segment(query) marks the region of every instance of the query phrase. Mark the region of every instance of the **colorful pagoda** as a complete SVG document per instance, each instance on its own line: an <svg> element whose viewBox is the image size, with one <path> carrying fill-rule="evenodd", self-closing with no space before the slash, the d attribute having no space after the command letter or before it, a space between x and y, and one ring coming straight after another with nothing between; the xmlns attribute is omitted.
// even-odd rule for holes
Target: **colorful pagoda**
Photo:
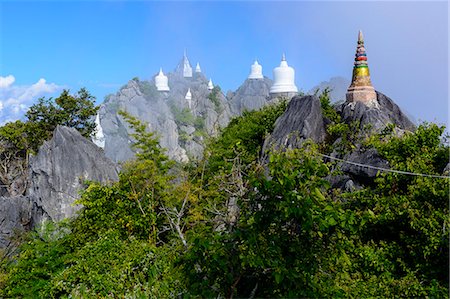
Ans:
<svg viewBox="0 0 450 299"><path fill-rule="evenodd" d="M352 80L351 84L348 89L346 96L347 102L362 102L367 105L370 106L376 105L376 93L370 79L370 75L367 61L367 57L366 52L364 47L364 43L363 36L361 31L359 31L358 38L357 47L355 57Z"/></svg>

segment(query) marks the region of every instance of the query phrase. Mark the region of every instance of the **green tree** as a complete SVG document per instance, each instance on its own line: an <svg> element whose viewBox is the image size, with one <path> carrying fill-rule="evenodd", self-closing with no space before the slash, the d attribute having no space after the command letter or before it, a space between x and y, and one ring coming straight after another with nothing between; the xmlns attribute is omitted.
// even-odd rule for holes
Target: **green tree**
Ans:
<svg viewBox="0 0 450 299"><path fill-rule="evenodd" d="M272 133L276 119L285 111L287 104L285 100L278 103L265 106L261 110L249 111L244 111L243 115L232 119L226 128L223 129L218 138L213 140L208 146L206 150L207 164L207 171L214 173L221 168L230 166L233 164L226 161L231 161L238 155L243 165L247 165L255 161L259 158L264 140L268 134Z"/></svg>
<svg viewBox="0 0 450 299"><path fill-rule="evenodd" d="M28 185L27 173L28 161L28 155L32 140L30 140L29 128L28 124L21 121L7 123L0 128L0 185L3 185L6 191L10 196L21 195L25 193Z"/></svg>
<svg viewBox="0 0 450 299"><path fill-rule="evenodd" d="M95 121L95 116L99 108L95 106L95 98L85 88L81 88L75 95L71 95L68 90L64 90L59 97L55 99L51 98L40 98L37 104L30 107L26 114L28 121L32 127L31 129L33 133L40 141L33 145L35 151L41 145L43 141L49 139L57 125L63 125L77 129L82 135L89 138L95 131L96 126Z"/></svg>

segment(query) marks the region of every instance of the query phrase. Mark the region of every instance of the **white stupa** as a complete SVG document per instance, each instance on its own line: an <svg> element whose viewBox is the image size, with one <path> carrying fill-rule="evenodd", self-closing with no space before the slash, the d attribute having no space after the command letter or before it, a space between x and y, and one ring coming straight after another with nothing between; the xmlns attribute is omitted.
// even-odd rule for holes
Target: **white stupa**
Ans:
<svg viewBox="0 0 450 299"><path fill-rule="evenodd" d="M185 50L183 60L183 77L187 78L191 78L192 76L192 68L189 61Z"/></svg>
<svg viewBox="0 0 450 299"><path fill-rule="evenodd" d="M161 67L159 73L155 78L155 85L158 91L170 91L170 89L168 85L168 77L164 75L164 74Z"/></svg>
<svg viewBox="0 0 450 299"><path fill-rule="evenodd" d="M214 87L213 83L212 82L211 77L208 83L208 90L212 90Z"/></svg>
<svg viewBox="0 0 450 299"><path fill-rule="evenodd" d="M295 84L295 72L293 68L288 66L284 53L279 67L274 68L273 72L274 78L274 82L270 90L270 94L290 94L297 93L298 90Z"/></svg>
<svg viewBox="0 0 450 299"><path fill-rule="evenodd" d="M197 64L195 70L196 73L201 73L201 70L200 65L197 61Z"/></svg>
<svg viewBox="0 0 450 299"><path fill-rule="evenodd" d="M186 101L187 99L189 109L193 108L192 107L192 95L189 87L188 90L185 96Z"/></svg>
<svg viewBox="0 0 450 299"><path fill-rule="evenodd" d="M251 72L249 76L248 75L248 79L263 79L262 68L262 67L258 62L256 59L255 61L251 67Z"/></svg>
<svg viewBox="0 0 450 299"><path fill-rule="evenodd" d="M192 99L192 95L189 87L188 90L185 96L186 101L187 100L191 100Z"/></svg>
<svg viewBox="0 0 450 299"><path fill-rule="evenodd" d="M95 121L96 127L96 132L92 139L92 140L98 147L103 148L105 147L105 137L100 123L99 114L97 114L96 117Z"/></svg>

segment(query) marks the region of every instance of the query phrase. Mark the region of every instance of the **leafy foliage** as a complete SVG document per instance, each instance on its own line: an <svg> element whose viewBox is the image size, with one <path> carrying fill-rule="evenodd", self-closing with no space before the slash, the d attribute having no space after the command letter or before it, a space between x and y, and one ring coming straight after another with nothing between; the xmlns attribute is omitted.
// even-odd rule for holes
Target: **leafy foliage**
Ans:
<svg viewBox="0 0 450 299"><path fill-rule="evenodd" d="M219 96L221 92L221 89L217 84L211 91L208 96L208 98L214 105L216 112L220 112L221 106Z"/></svg>
<svg viewBox="0 0 450 299"><path fill-rule="evenodd" d="M273 105L264 106L261 110L253 111L245 111L242 116L237 117L231 120L229 124L221 133L219 138L211 143L207 150L209 152L208 165L209 171L214 172L221 168L228 167L232 165L226 161L231 161L234 157L239 156L243 164L246 165L258 160L264 139L269 134L273 131L275 120L286 110L286 101L282 101Z"/></svg>
<svg viewBox="0 0 450 299"><path fill-rule="evenodd" d="M449 179L407 175L396 173L380 173L372 184L358 191L346 193L338 189L331 189L327 181L332 165L325 163L319 153L323 146L306 141L301 148L270 153L268 164L260 165L259 154L266 134L271 132L275 121L287 106L284 102L236 117L208 147L205 159L184 169L169 160L153 134L146 131L146 125L125 113L121 113L134 130L136 159L124 165L119 181L109 186L90 182L80 201L84 206L77 218L69 222L46 227L29 235L15 260L6 259L2 264L0 279L0 297L152 297L156 298L189 297L199 298L226 297L328 298L333 297L447 297L449 288L448 275ZM441 174L449 159L449 147L441 137L445 128L423 123L415 132L398 136L388 130L365 139L363 146L376 148L393 169L424 174ZM339 128L340 120L329 108L325 94L321 104L334 129L334 137L353 143L352 127Z"/></svg>
<svg viewBox="0 0 450 299"><path fill-rule="evenodd" d="M50 139L54 130L57 125L63 125L75 128L81 132L84 136L88 137L95 131L95 126L94 117L98 109L94 104L94 99L85 89L81 89L76 96L69 95L69 91L64 90L60 96L54 100L50 99L40 98L37 104L31 106L26 115L28 119L26 122L19 121L7 123L0 128L0 185L5 186L4 189L8 195L12 196L24 194L28 185L27 176L28 158L31 153L36 153L45 140ZM3 194L3 189L1 186L0 193Z"/></svg>
<svg viewBox="0 0 450 299"><path fill-rule="evenodd" d="M31 106L26 114L27 119L33 126L33 133L38 135L42 141L36 145L39 146L45 140L49 138L57 125L63 125L77 129L84 137L89 137L94 133L96 125L94 119L98 109L94 104L95 98L85 89L83 88L78 91L76 95L70 95L68 90L64 90L58 98L54 99L40 98L37 104ZM38 150L35 146L34 150Z"/></svg>

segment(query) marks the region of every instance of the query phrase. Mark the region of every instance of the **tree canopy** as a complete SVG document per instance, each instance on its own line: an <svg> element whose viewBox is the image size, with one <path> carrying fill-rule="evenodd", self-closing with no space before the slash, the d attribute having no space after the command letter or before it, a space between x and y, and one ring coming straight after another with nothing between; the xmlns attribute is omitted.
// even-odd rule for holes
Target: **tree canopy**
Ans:
<svg viewBox="0 0 450 299"><path fill-rule="evenodd" d="M285 102L235 118L208 146L204 160L185 166L169 161L153 133L145 131L148 126L125 113L121 114L135 131L136 159L125 164L117 184L105 186L91 181L79 200L84 206L77 218L67 222L46 225L31 233L12 259L4 258L0 270L0 297L82 298L131 297L159 298L163 297L208 298L214 297L273 298L386 297L447 297L449 289L449 179L380 171L372 182L360 189L349 192L331 187L328 180L334 165L324 160L321 153L331 147L306 141L301 148L270 152L267 163L258 160L264 136L272 131L275 120L285 110ZM416 131L399 136L388 132L373 135L363 141L365 147L375 147L393 169L420 174L441 174L449 160L449 146L442 136L445 128L432 124L421 124ZM339 125L339 118L329 110L330 126ZM326 110L330 103L323 99L322 103ZM340 134L338 129L329 134Z"/></svg>
<svg viewBox="0 0 450 299"><path fill-rule="evenodd" d="M59 97L55 99L51 98L40 98L37 103L31 106L26 114L26 120L6 123L5 125L0 127L0 186L0 195L6 194L11 196L24 194L27 187L27 176L28 158L29 154L36 153L45 140L49 140L52 136L53 132L58 125L63 125L77 129L83 136L89 137L96 132L95 116L98 110L94 103L95 99L86 89L82 88L75 95L71 95L68 90L64 90Z"/></svg>

